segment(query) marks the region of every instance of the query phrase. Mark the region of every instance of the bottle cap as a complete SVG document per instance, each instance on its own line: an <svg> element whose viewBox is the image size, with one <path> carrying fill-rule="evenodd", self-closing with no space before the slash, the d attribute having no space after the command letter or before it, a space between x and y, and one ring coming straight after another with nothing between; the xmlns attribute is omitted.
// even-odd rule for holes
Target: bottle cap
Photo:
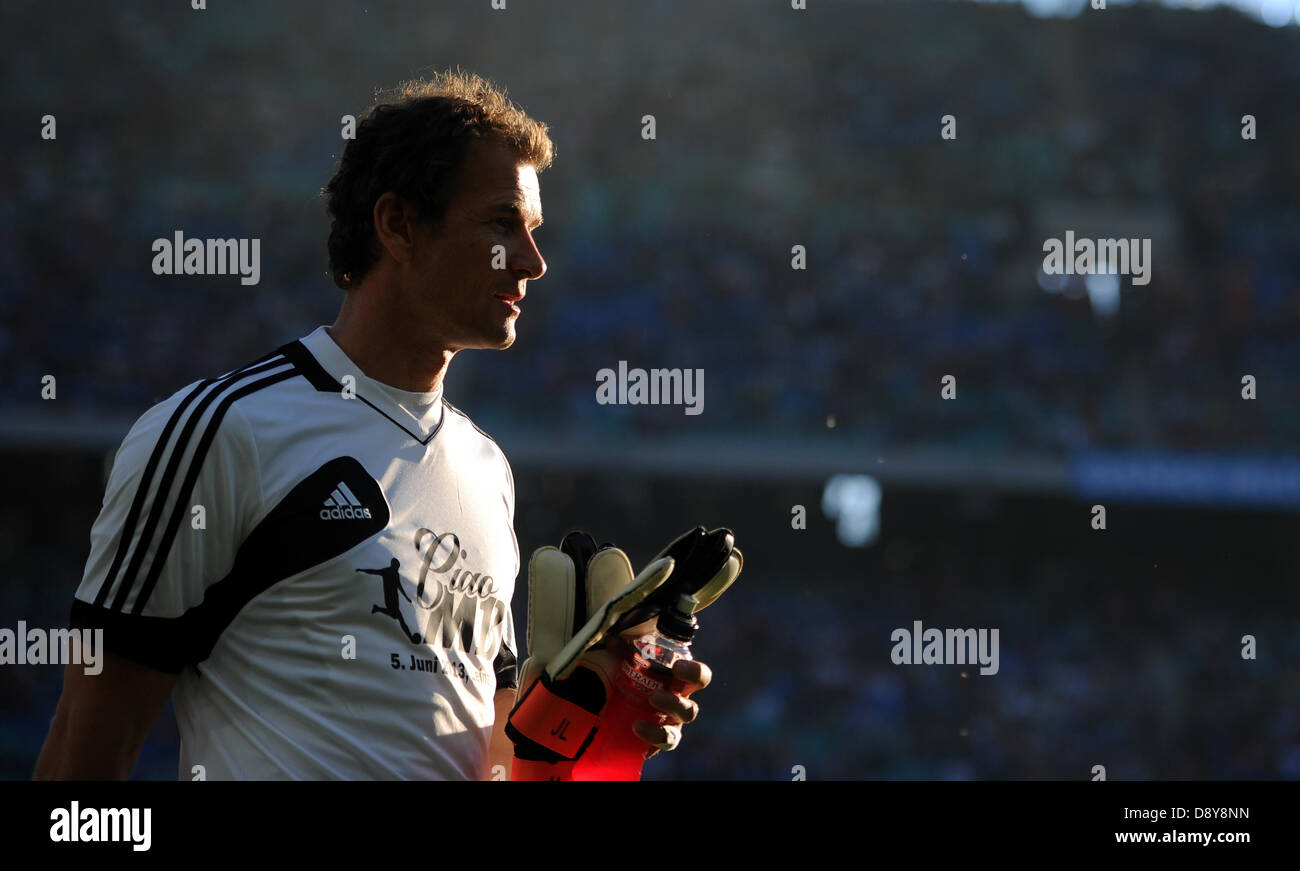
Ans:
<svg viewBox="0 0 1300 871"><path fill-rule="evenodd" d="M698 629L698 620L693 613L699 604L698 600L688 594L682 594L674 605L660 614L656 625L659 632L665 636L683 642L690 642Z"/></svg>

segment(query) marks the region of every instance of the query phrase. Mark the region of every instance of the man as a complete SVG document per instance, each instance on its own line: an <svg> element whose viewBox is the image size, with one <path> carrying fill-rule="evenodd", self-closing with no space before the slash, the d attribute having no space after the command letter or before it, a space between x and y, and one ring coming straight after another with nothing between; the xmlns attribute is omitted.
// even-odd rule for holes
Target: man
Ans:
<svg viewBox="0 0 1300 871"><path fill-rule="evenodd" d="M510 769L513 749L504 727L516 690L516 643L510 604L521 562L513 531L514 485L509 465L497 445L441 395L451 358L460 350L510 348L528 283L547 269L532 234L543 221L537 176L553 159L548 132L478 76L446 74L405 85L393 102L379 104L359 126L326 190L332 223L328 249L334 281L348 293L335 323L223 377L191 385L142 415L119 449L71 618L74 626L104 628L107 656L98 677L69 666L60 702L34 775L39 779L127 778L164 703L173 693L182 740L181 779L483 779ZM652 700L667 722L635 725L647 748L671 748L699 708L688 696L711 680L707 666L682 662L675 671L683 687Z"/></svg>

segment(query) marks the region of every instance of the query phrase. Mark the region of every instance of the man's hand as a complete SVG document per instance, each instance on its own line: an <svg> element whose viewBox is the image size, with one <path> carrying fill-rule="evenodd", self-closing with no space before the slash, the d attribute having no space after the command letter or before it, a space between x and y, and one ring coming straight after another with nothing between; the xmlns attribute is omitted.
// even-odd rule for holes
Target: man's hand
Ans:
<svg viewBox="0 0 1300 871"><path fill-rule="evenodd" d="M672 692L656 691L649 696L649 703L664 715L659 725L646 720L635 720L632 725L633 733L647 744L647 760L661 751L670 751L676 748L681 740L683 725L694 721L699 715L700 705L689 696L709 685L712 676L711 669L700 661L682 660L674 664ZM604 647L589 651L582 660L605 676L614 674L619 662L627 657L630 651L629 639L643 634L654 624L647 624L608 640Z"/></svg>
<svg viewBox="0 0 1300 871"><path fill-rule="evenodd" d="M711 669L699 661L679 661L673 665L674 678L682 684L675 694L659 691L651 695L650 702L657 709L667 715L668 720L660 726L644 721L636 721L633 725L634 733L654 748L646 755L648 759L662 750L674 750L681 740L681 726L694 721L699 716L699 704L690 698L691 694L707 686L711 680Z"/></svg>
<svg viewBox="0 0 1300 871"><path fill-rule="evenodd" d="M634 579L626 555L609 545L598 549L590 536L580 532L567 536L561 548L540 548L530 561L529 646L531 656L522 669L520 698L506 730L516 745L514 779L582 779L588 767L591 776L636 779L637 774L618 765L601 768L601 748L609 747L613 733L599 733L605 721L601 717L611 697L614 676L630 652L631 640L653 630L658 613L684 595L696 596L699 610L716 600L738 576L744 562L728 531L697 528L679 537ZM682 726L698 717L699 705L689 696L709 683L712 674L704 664L685 661L675 664L672 692L654 693L648 702L662 714L658 723L621 720L646 745L647 758L662 749L673 749L680 741ZM578 761L590 748L592 765Z"/></svg>

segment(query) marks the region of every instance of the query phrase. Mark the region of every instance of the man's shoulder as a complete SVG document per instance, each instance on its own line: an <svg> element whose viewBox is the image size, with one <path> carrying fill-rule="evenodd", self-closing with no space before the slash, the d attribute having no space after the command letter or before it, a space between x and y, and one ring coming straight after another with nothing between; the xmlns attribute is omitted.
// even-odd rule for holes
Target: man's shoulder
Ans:
<svg viewBox="0 0 1300 871"><path fill-rule="evenodd" d="M468 414L450 402L444 397L442 401L445 410L446 420L467 434L485 451L499 457L500 461L508 467L508 461L503 450L495 439L473 421Z"/></svg>
<svg viewBox="0 0 1300 871"><path fill-rule="evenodd" d="M147 409L132 425L126 441L146 440L151 442L163 439L174 441L194 431L212 429L214 434L219 431L228 436L231 428L220 425L230 417L229 411L239 403L299 374L299 365L293 352L294 342L290 342L243 365L217 376L193 381Z"/></svg>
<svg viewBox="0 0 1300 871"><path fill-rule="evenodd" d="M456 420L476 433L479 438L495 447L499 451L499 446L495 439L475 423L467 413L449 401L444 396L442 401L445 411L452 417L448 419Z"/></svg>

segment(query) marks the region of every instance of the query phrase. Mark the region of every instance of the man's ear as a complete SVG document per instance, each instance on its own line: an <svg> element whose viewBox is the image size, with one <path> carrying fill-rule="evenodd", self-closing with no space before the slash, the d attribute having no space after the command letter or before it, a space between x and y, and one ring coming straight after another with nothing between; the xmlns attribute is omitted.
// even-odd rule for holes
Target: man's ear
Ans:
<svg viewBox="0 0 1300 871"><path fill-rule="evenodd" d="M372 218L378 243L393 259L400 263L407 263L412 259L415 245L415 235L418 215L414 207L391 192L386 192L376 200L372 213Z"/></svg>

